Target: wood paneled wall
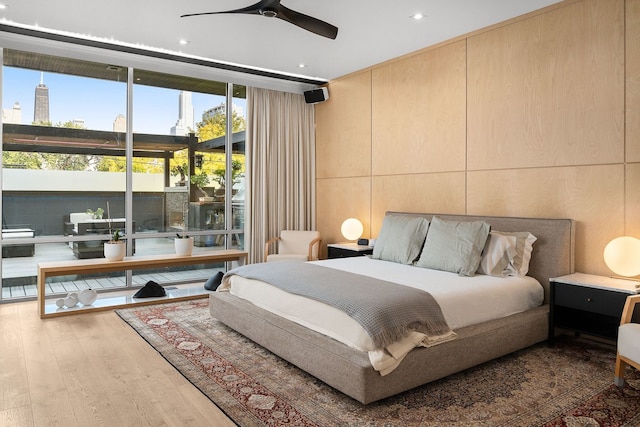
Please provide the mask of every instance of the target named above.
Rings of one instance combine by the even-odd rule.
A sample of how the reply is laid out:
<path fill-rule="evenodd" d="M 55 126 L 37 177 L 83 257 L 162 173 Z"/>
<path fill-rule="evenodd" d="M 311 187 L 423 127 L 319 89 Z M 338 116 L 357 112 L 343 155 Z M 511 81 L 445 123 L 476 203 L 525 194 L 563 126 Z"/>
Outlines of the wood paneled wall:
<path fill-rule="evenodd" d="M 365 237 L 376 237 L 386 210 L 539 217 L 568 217 L 577 220 L 576 270 L 605 276 L 610 273 L 601 256 L 605 245 L 615 237 L 626 234 L 640 238 L 640 0 L 583 0 L 566 2 L 526 16 L 338 79 L 329 84 L 330 100 L 316 106 L 317 186 L 317 224 L 325 243 L 342 241 L 339 224 L 350 215 L 360 218 L 365 226 Z"/>

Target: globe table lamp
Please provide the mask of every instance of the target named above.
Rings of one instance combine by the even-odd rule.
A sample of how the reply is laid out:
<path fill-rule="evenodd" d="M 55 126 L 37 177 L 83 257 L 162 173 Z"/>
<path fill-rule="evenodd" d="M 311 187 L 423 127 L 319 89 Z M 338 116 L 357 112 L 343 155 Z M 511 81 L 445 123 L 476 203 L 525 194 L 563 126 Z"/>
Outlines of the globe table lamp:
<path fill-rule="evenodd" d="M 364 229 L 362 223 L 358 219 L 354 218 L 347 218 L 342 224 L 341 228 L 341 232 L 345 239 L 352 241 L 356 241 L 362 236 Z"/>
<path fill-rule="evenodd" d="M 622 236 L 614 239 L 605 246 L 604 253 L 604 260 L 607 266 L 615 273 L 621 276 L 630 277 L 640 275 L 640 239 L 628 236 Z"/>

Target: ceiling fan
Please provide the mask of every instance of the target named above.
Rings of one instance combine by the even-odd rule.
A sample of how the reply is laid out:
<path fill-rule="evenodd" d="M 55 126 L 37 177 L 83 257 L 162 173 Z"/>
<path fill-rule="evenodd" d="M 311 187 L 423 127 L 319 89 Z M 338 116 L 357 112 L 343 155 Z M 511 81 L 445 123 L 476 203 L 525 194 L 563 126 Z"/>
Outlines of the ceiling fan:
<path fill-rule="evenodd" d="M 185 14 L 180 17 L 187 17 L 203 15 L 222 14 L 249 14 L 260 15 L 271 18 L 277 18 L 295 25 L 306 30 L 331 39 L 336 39 L 338 28 L 328 23 L 312 17 L 287 8 L 281 4 L 280 0 L 262 0 L 255 4 L 244 8 L 232 10 L 216 12 L 209 12 Z"/>

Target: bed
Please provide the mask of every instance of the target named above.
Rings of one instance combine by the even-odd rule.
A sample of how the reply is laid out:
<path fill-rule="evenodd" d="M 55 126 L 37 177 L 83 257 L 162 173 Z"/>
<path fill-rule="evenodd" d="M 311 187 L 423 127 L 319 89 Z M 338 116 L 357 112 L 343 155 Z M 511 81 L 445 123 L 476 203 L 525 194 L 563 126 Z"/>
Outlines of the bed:
<path fill-rule="evenodd" d="M 388 212 L 385 221 L 390 216 L 408 219 L 423 218 L 433 223 L 437 220 L 465 223 L 483 222 L 490 225 L 491 229 L 506 232 L 529 232 L 536 237 L 527 275 L 535 279 L 541 287 L 540 303 L 519 312 L 454 328 L 455 338 L 430 347 L 417 347 L 410 351 L 392 371 L 383 375 L 373 367 L 369 353 L 273 313 L 229 292 L 215 292 L 210 295 L 210 311 L 212 316 L 286 360 L 363 404 L 367 404 L 399 393 L 545 340 L 549 333 L 549 278 L 572 273 L 574 269 L 574 246 L 575 224 L 570 219 L 546 219 L 424 214 Z M 363 263 L 364 259 L 353 261 Z"/>

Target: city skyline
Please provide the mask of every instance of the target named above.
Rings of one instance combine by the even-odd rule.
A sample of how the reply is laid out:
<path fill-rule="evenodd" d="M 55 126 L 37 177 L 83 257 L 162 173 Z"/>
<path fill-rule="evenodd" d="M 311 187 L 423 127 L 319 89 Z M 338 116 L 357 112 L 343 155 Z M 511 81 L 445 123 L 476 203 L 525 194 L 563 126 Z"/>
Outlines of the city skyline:
<path fill-rule="evenodd" d="M 47 87 L 49 94 L 49 117 L 52 124 L 79 121 L 84 122 L 86 129 L 112 131 L 117 117 L 125 115 L 126 105 L 126 87 L 125 83 L 53 73 L 42 73 L 38 71 L 8 67 L 3 67 L 3 113 L 10 111 L 19 103 L 22 119 L 20 124 L 31 124 L 30 117 L 34 117 L 35 101 L 34 90 L 42 83 Z M 180 111 L 181 94 L 180 90 L 138 85 L 134 85 L 133 124 L 134 132 L 170 135 L 173 127 L 185 125 L 181 120 L 189 120 L 186 126 L 190 126 L 190 115 Z M 221 96 L 191 92 L 192 111 L 194 123 L 200 120 L 203 113 L 225 102 L 225 97 Z M 246 110 L 246 99 L 234 98 L 233 109 L 243 114 Z"/>

